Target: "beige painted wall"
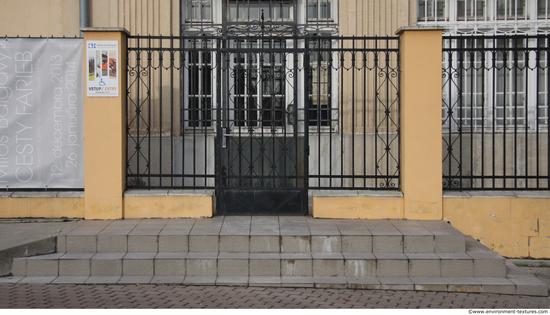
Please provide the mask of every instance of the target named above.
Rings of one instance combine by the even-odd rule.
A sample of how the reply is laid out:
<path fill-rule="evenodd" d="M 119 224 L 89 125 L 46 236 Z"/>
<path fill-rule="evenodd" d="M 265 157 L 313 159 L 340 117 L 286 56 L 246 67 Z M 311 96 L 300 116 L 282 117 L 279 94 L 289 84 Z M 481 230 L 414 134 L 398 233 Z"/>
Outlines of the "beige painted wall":
<path fill-rule="evenodd" d="M 89 0 L 89 27 L 114 27 L 125 28 L 133 35 L 178 35 L 180 19 L 180 0 Z M 0 25 L 1 35 L 16 36 L 79 36 L 80 32 L 79 11 L 79 0 L 0 0 Z M 382 36 L 393 35 L 399 27 L 415 25 L 416 19 L 416 0 L 340 0 L 339 12 L 340 28 L 340 35 L 373 36 Z"/>
<path fill-rule="evenodd" d="M 393 36 L 400 27 L 416 25 L 416 0 L 340 0 L 339 15 L 340 35 L 347 36 Z"/>
<path fill-rule="evenodd" d="M 25 37 L 30 36 L 59 37 L 63 36 L 72 37 L 80 35 L 79 26 L 79 1 L 75 0 L 0 0 L 0 35 L 5 36 L 14 37 L 18 36 Z"/>
<path fill-rule="evenodd" d="M 31 36 L 35 37 L 42 36 L 47 37 L 51 36 L 60 37 L 64 36 L 71 37 L 80 35 L 79 0 L 0 0 L 0 28 L 2 36 L 6 35 L 12 37 L 19 36 L 24 37 Z M 89 27 L 114 27 L 125 28 L 134 35 L 179 35 L 180 0 L 89 0 Z"/>

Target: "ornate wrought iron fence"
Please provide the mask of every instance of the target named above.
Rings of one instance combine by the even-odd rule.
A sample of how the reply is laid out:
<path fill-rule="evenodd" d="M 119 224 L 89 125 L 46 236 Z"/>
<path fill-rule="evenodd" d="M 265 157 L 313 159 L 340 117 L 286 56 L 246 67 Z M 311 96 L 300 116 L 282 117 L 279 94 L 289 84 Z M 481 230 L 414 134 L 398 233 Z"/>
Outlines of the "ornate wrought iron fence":
<path fill-rule="evenodd" d="M 215 163 L 218 151 L 237 138 L 295 133 L 298 147 L 304 145 L 304 152 L 292 153 L 305 162 L 295 167 L 304 169 L 287 171 L 303 179 L 303 187 L 314 189 L 399 189 L 399 42 L 397 37 L 372 38 L 334 37 L 319 34 L 293 33 L 288 36 L 253 34 L 214 34 L 173 37 L 130 36 L 128 40 L 128 95 L 127 186 L 133 188 L 215 188 L 221 186 L 226 170 L 222 162 Z M 239 145 L 232 145 L 237 151 L 230 154 L 239 154 Z M 263 148 L 259 141 L 258 151 Z M 244 170 L 249 166 L 238 166 Z"/>
<path fill-rule="evenodd" d="M 550 181 L 550 165 L 549 154 L 550 140 L 548 136 L 548 111 L 550 72 L 548 66 L 548 57 L 549 35 L 526 36 L 452 36 L 443 38 L 443 185 L 444 189 L 503 189 L 548 189 Z"/>

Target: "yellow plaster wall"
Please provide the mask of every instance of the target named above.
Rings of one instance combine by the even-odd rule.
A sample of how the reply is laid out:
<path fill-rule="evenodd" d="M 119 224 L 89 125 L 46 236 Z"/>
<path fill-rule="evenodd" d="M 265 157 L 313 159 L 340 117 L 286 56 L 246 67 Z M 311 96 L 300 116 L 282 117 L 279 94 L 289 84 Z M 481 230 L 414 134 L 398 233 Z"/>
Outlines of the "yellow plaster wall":
<path fill-rule="evenodd" d="M 442 30 L 424 30 L 405 30 L 400 32 L 401 84 L 401 131 L 400 135 L 401 147 L 401 162 L 400 166 L 401 188 L 404 195 L 404 218 L 411 219 L 433 220 L 442 218 L 442 165 L 440 152 L 442 145 L 441 136 L 442 132 L 441 119 L 441 91 L 442 81 L 441 74 L 442 48 Z"/>
<path fill-rule="evenodd" d="M 85 123 L 85 219 L 119 219 L 124 217 L 123 193 L 126 187 L 126 96 L 125 90 L 126 81 L 123 69 L 126 69 L 126 35 L 124 31 L 85 31 L 84 38 L 85 44 L 91 40 L 114 40 L 119 42 L 119 97 L 86 97 L 86 83 L 85 86 L 84 111 Z M 84 63 L 85 70 L 84 75 L 87 83 L 87 63 Z"/>
<path fill-rule="evenodd" d="M 318 197 L 314 196 L 312 214 L 314 218 L 331 218 L 354 219 L 401 219 L 404 217 L 403 210 L 403 197 L 398 197 L 358 196 L 354 197 L 322 196 Z"/>
<path fill-rule="evenodd" d="M 213 198 L 210 196 L 124 196 L 125 209 L 124 214 L 125 219 L 144 218 L 199 218 L 212 217 L 213 213 Z"/>
<path fill-rule="evenodd" d="M 4 198 L 0 198 L 0 218 L 84 218 L 84 198 L 64 197 L 24 197 L 18 198 L 6 197 Z"/>
<path fill-rule="evenodd" d="M 463 233 L 478 239 L 485 245 L 501 255 L 506 257 L 517 258 L 521 257 L 542 258 L 550 258 L 550 198 L 500 197 L 447 197 L 443 199 L 444 220 L 449 222 L 456 228 Z"/>

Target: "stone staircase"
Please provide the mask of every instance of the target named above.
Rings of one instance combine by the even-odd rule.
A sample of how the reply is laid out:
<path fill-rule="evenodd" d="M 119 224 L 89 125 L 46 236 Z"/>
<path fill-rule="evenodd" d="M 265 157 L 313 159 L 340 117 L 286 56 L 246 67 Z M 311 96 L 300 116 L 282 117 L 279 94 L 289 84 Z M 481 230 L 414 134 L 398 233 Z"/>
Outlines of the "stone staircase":
<path fill-rule="evenodd" d="M 57 253 L 46 255 L 14 259 L 12 273 L 19 283 L 31 283 L 134 284 L 138 283 L 200 285 L 276 286 L 299 287 L 447 291 L 537 295 L 548 296 L 547 286 L 538 279 L 524 274 L 513 265 L 472 238 L 464 235 L 444 221 L 370 220 L 341 220 L 286 216 L 253 217 L 249 216 L 227 216 L 207 219 L 160 219 L 104 221 L 79 221 L 57 237 Z"/>

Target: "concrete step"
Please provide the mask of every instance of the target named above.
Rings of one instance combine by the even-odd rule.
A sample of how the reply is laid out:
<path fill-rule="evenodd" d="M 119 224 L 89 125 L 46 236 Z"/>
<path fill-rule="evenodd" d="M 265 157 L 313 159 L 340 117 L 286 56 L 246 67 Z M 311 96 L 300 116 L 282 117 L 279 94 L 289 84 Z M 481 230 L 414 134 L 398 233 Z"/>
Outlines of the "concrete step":
<path fill-rule="evenodd" d="M 460 254 L 444 254 L 427 253 L 423 254 L 383 253 L 231 253 L 205 252 L 181 252 L 97 253 L 61 253 L 14 259 L 12 273 L 17 276 L 151 276 L 159 275 L 166 276 L 298 276 L 335 277 L 339 276 L 360 277 L 506 277 L 505 259 L 478 251 L 473 254 L 469 252 Z"/>
<path fill-rule="evenodd" d="M 158 222 L 133 226 L 127 223 L 122 227 L 118 224 L 104 228 L 100 225 L 77 229 L 58 236 L 57 252 L 77 253 L 142 252 L 209 252 L 232 253 L 407 253 L 465 253 L 465 236 L 450 225 L 442 221 L 372 220 L 308 220 L 304 218 L 293 221 L 275 220 L 265 217 L 256 224 L 243 219 L 245 223 L 234 221 L 235 216 L 230 219 L 205 223 L 201 221 L 173 227 L 160 224 Z"/>
<path fill-rule="evenodd" d="M 57 237 L 57 253 L 53 254 L 14 259 L 11 282 L 98 283 L 172 283 L 206 285 L 239 285 L 352 288 L 371 289 L 448 291 L 540 295 L 548 295 L 546 285 L 535 278 L 508 268 L 513 276 L 508 278 L 506 260 L 472 238 L 465 236 L 444 221 L 368 220 L 322 220 L 300 217 L 219 217 L 205 220 L 152 220 L 86 221 Z"/>

